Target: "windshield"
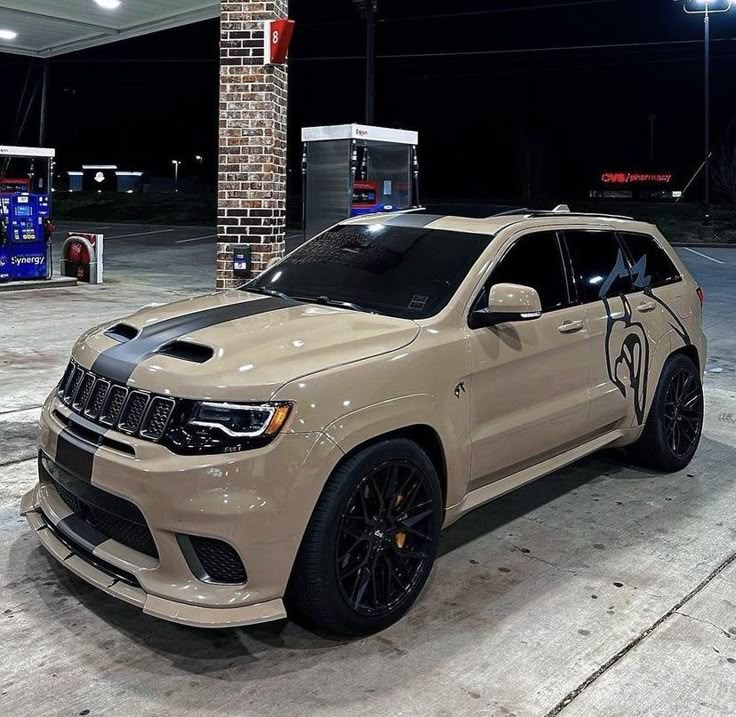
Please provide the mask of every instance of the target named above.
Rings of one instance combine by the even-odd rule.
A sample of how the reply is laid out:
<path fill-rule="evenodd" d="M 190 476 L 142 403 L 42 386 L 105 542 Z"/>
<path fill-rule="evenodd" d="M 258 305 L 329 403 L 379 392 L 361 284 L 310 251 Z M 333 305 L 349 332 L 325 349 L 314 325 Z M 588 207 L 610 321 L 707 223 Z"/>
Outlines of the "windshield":
<path fill-rule="evenodd" d="M 346 308 L 371 311 L 396 317 L 414 319 L 428 318 L 443 309 L 492 238 L 488 235 L 382 225 L 341 225 L 325 232 L 293 252 L 280 263 L 245 286 L 245 290 L 277 291 L 296 299 L 336 305 L 347 304 Z"/>

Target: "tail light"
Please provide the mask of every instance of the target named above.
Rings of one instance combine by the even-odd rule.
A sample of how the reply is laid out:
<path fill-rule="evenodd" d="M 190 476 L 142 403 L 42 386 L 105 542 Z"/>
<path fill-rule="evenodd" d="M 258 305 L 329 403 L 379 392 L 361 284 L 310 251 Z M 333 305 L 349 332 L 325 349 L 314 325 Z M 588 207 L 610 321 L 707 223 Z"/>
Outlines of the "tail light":
<path fill-rule="evenodd" d="M 696 290 L 697 295 L 701 305 L 701 309 L 703 307 L 705 300 L 705 296 L 704 292 L 702 288 L 698 287 Z"/>

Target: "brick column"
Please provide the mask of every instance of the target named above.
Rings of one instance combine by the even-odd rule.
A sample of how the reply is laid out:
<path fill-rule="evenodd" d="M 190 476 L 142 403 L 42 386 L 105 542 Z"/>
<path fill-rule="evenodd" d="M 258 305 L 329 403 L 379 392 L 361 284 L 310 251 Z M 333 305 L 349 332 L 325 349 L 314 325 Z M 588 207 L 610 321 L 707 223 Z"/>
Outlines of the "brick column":
<path fill-rule="evenodd" d="M 288 76 L 286 66 L 264 66 L 264 21 L 288 16 L 288 0 L 221 0 L 220 88 L 219 135 L 220 141 L 218 187 L 218 225 L 217 288 L 230 288 L 243 282 L 232 277 L 232 244 L 246 243 L 251 245 L 254 275 L 262 271 L 273 257 L 282 256 L 285 250 L 285 234 L 287 123 L 287 98 Z"/>

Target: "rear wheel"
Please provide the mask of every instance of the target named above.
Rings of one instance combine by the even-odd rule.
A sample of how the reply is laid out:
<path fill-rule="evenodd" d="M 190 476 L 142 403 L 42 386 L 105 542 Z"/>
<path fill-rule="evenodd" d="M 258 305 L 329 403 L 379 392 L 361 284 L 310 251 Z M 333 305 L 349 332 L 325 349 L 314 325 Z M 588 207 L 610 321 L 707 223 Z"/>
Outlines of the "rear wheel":
<path fill-rule="evenodd" d="M 287 596 L 290 610 L 328 632 L 349 635 L 363 635 L 382 630 L 400 619 L 417 599 L 429 576 L 436 557 L 442 518 L 442 495 L 436 469 L 425 453 L 410 440 L 394 439 L 369 446 L 342 464 L 330 478 L 314 512 L 301 546 Z"/>
<path fill-rule="evenodd" d="M 698 369 L 690 358 L 682 354 L 677 354 L 669 359 L 663 370 L 643 434 L 632 451 L 639 462 L 651 468 L 668 472 L 674 472 L 684 469 L 692 460 L 699 445 L 703 428 L 704 406 L 702 381 Z"/>

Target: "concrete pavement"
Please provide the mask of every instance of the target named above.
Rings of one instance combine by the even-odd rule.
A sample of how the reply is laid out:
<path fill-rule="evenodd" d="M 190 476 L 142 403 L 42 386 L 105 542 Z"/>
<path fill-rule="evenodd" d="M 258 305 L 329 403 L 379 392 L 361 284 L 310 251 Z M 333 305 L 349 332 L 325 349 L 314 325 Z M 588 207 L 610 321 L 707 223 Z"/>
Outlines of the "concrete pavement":
<path fill-rule="evenodd" d="M 680 475 L 660 476 L 629 466 L 624 455 L 611 451 L 574 465 L 474 512 L 445 533 L 437 568 L 422 600 L 402 623 L 369 640 L 332 642 L 287 622 L 247 629 L 201 632 L 157 621 L 88 587 L 45 554 L 17 512 L 21 495 L 35 482 L 35 424 L 40 403 L 59 377 L 77 334 L 92 324 L 118 317 L 145 303 L 168 301 L 213 286 L 214 239 L 195 239 L 197 230 L 144 235 L 145 227 L 125 238 L 110 230 L 108 286 L 1 295 L 0 338 L 0 610 L 0 708 L 3 714 L 68 715 L 243 715 L 259 717 L 302 715 L 532 716 L 733 715 L 736 698 L 736 344 L 736 250 L 706 249 L 704 257 L 680 250 L 707 294 L 706 325 L 712 356 L 706 376 L 707 417 L 703 444 L 692 466 Z"/>

